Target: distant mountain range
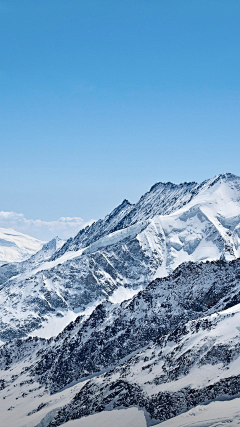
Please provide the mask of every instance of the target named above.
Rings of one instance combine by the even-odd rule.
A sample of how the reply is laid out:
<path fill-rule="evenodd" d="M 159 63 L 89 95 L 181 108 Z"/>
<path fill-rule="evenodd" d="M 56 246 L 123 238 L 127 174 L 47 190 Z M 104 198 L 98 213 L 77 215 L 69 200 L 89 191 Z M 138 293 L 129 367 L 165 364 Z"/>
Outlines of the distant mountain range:
<path fill-rule="evenodd" d="M 198 426 L 222 425 L 225 417 L 213 411 L 215 402 L 231 399 L 232 405 L 226 404 L 229 423 L 240 421 L 240 409 L 237 411 L 240 388 L 240 178 L 231 174 L 222 174 L 201 184 L 191 183 L 177 184 L 157 183 L 134 206 L 125 200 L 109 215 L 82 230 L 66 242 L 55 238 L 26 261 L 6 264 L 0 267 L 0 339 L 4 342 L 0 348 L 0 398 L 4 426 L 25 427 L 81 427 L 90 426 L 87 420 L 104 411 L 112 411 L 108 427 L 113 426 L 116 410 L 129 411 L 134 408 L 136 417 L 141 413 L 141 425 L 191 426 L 191 410 L 197 415 L 196 422 Z M 132 427 L 131 415 L 123 415 L 123 427 Z M 201 415 L 205 410 L 206 416 L 201 425 Z"/>
<path fill-rule="evenodd" d="M 0 265 L 11 262 L 19 262 L 23 261 L 27 259 L 32 255 L 41 249 L 44 243 L 41 241 L 32 237 L 16 231 L 11 229 L 0 228 Z"/>

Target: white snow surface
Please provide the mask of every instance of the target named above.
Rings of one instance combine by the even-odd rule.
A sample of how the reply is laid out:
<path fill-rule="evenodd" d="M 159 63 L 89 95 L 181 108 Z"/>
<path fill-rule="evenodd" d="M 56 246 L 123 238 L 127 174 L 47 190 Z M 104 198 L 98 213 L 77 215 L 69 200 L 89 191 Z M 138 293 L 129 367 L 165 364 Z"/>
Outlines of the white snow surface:
<path fill-rule="evenodd" d="M 185 412 L 179 416 L 175 417 L 156 425 L 155 427 L 227 427 L 240 427 L 240 398 L 236 398 L 231 400 L 219 401 L 212 402 L 207 405 L 199 405 L 189 411 Z"/>
<path fill-rule="evenodd" d="M 135 289 L 131 289 L 120 286 L 114 292 L 109 298 L 110 301 L 115 304 L 119 304 L 124 301 L 130 299 L 139 292 L 142 288 L 142 287 Z"/>
<path fill-rule="evenodd" d="M 90 316 L 93 311 L 99 303 L 97 300 L 93 305 L 89 305 L 84 311 L 80 312 L 74 312 L 69 310 L 65 313 L 61 313 L 63 317 L 49 316 L 47 321 L 43 322 L 42 327 L 31 332 L 30 332 L 29 336 L 43 338 L 48 339 L 52 337 L 55 337 L 64 330 L 65 327 L 71 322 L 75 321 L 78 316 Z M 130 296 L 127 298 L 121 295 L 117 298 L 122 301 L 126 299 L 130 298 Z M 1 340 L 0 343 L 1 346 Z"/>
<path fill-rule="evenodd" d="M 154 255 L 159 258 L 163 257 L 164 262 L 155 273 L 154 277 L 162 277 L 174 270 L 180 263 L 189 261 L 216 260 L 222 253 L 228 261 L 240 257 L 240 178 L 236 177 L 236 181 L 231 181 L 215 178 L 206 182 L 197 195 L 183 207 L 176 211 L 167 215 L 155 215 L 152 219 L 142 220 L 126 228 L 112 232 L 86 247 L 77 251 L 69 251 L 55 260 L 43 264 L 31 272 L 33 274 L 48 269 L 72 259 L 107 248 L 122 242 L 126 239 L 131 239 L 136 237 L 145 252 L 150 256 Z M 216 245 L 216 237 L 222 239 L 224 247 L 220 248 Z"/>
<path fill-rule="evenodd" d="M 23 261 L 27 259 L 41 249 L 45 242 L 44 242 L 32 237 L 16 231 L 10 228 L 8 229 L 0 228 L 0 263 L 7 262 L 5 263 L 12 262 L 19 262 Z"/>
<path fill-rule="evenodd" d="M 79 420 L 70 421 L 61 425 L 64 427 L 147 427 L 145 417 L 143 411 L 137 410 L 139 409 L 134 407 L 127 409 L 122 409 L 110 411 L 106 411 L 83 418 Z"/>
<path fill-rule="evenodd" d="M 39 383 L 35 382 L 31 384 L 25 385 L 24 390 L 25 395 L 22 396 L 22 387 L 19 381 L 17 381 L 14 388 L 10 389 L 0 391 L 1 423 L 1 427 L 38 427 L 36 426 L 43 427 L 47 426 L 47 420 L 49 420 L 49 415 L 63 405 L 69 403 L 75 394 L 83 387 L 86 382 L 82 382 L 52 396 L 47 392 L 44 389 Z M 45 405 L 40 411 L 36 411 L 39 405 Z M 25 375 L 20 379 L 27 381 L 28 377 Z M 24 368 L 24 362 L 21 367 Z M 16 372 L 14 369 L 13 374 Z"/>

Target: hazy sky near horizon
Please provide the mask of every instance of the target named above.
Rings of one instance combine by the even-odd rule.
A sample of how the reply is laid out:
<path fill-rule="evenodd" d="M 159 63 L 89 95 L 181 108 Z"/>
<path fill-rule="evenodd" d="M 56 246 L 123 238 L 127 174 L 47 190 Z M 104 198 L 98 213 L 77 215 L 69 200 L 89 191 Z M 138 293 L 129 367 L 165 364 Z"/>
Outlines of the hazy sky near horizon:
<path fill-rule="evenodd" d="M 66 0 L 0 0 L 0 36 L 1 42 L 0 77 L 0 112 L 1 146 L 0 189 L 0 211 L 22 213 L 24 218 L 52 223 L 69 218 L 76 222 L 104 216 L 125 198 L 134 202 L 157 181 L 200 181 L 226 171 L 240 175 L 239 159 L 240 151 L 240 72 L 240 0 Z"/>

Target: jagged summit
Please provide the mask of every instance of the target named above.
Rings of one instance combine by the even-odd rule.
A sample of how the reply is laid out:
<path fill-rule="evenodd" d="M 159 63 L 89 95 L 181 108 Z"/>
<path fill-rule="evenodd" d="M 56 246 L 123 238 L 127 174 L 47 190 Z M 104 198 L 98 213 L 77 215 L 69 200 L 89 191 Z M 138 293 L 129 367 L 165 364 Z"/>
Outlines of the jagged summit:
<path fill-rule="evenodd" d="M 124 199 L 122 203 L 109 214 L 109 216 L 113 216 L 120 212 L 123 209 L 127 206 L 131 206 L 132 204 L 126 199 Z"/>
<path fill-rule="evenodd" d="M 48 242 L 43 245 L 40 251 L 39 251 L 35 254 L 29 259 L 29 262 L 40 262 L 41 260 L 45 260 L 49 258 L 58 250 L 64 245 L 65 241 L 66 240 L 61 239 L 57 236 Z"/>
<path fill-rule="evenodd" d="M 201 183 L 157 183 L 134 205 L 125 200 L 107 216 L 81 231 L 61 247 L 63 242 L 56 238 L 44 245 L 39 252 L 26 261 L 0 267 L 0 339 L 8 342 L 0 346 L 0 392 L 2 421 L 18 427 L 28 425 L 52 427 L 71 425 L 79 418 L 101 412 L 111 414 L 113 426 L 115 409 L 135 406 L 143 409 L 148 427 L 173 417 L 166 425 L 177 426 L 183 423 L 177 421 L 188 411 L 189 427 L 196 414 L 204 414 L 210 401 L 214 405 L 216 400 L 228 399 L 239 400 L 240 382 L 240 178 L 226 172 Z M 211 425 L 206 420 L 200 425 Z"/>
<path fill-rule="evenodd" d="M 152 186 L 150 190 L 143 195 L 136 204 L 131 204 L 129 201 L 125 200 L 107 216 L 102 220 L 100 220 L 80 231 L 75 238 L 69 240 L 58 253 L 54 254 L 53 260 L 63 255 L 67 251 L 76 251 L 92 243 L 105 235 L 130 226 L 140 221 L 147 220 L 157 215 L 168 215 L 182 208 L 194 199 L 199 195 L 204 194 L 208 200 L 211 198 L 211 194 L 205 194 L 207 189 L 221 183 L 226 183 L 230 185 L 230 190 L 234 185 L 239 191 L 240 178 L 230 173 L 225 173 L 215 176 L 214 178 L 206 180 L 199 184 L 195 182 L 187 182 L 176 184 L 169 182 L 165 183 L 159 182 Z"/>
<path fill-rule="evenodd" d="M 180 183 L 173 183 L 169 181 L 167 182 L 159 182 L 153 185 L 150 189 L 146 194 L 151 193 L 149 192 L 155 191 L 160 187 L 178 188 L 179 187 L 197 187 L 202 186 L 206 184 L 213 185 L 220 181 L 225 181 L 223 182 L 232 181 L 240 181 L 240 177 L 234 174 L 227 172 L 226 173 L 222 173 L 217 175 L 212 178 L 205 180 L 200 184 L 194 181 L 190 182 L 192 181 L 187 182 L 187 181 Z"/>
<path fill-rule="evenodd" d="M 153 185 L 150 189 L 148 193 L 155 191 L 160 187 L 164 187 L 175 188 L 186 186 L 184 187 L 193 187 L 198 185 L 198 183 L 193 181 L 194 182 L 185 182 L 177 184 L 176 183 L 168 182 L 159 182 Z"/>
<path fill-rule="evenodd" d="M 42 250 L 53 249 L 58 250 L 65 242 L 66 241 L 62 239 L 57 236 L 56 236 L 48 242 L 43 245 Z"/>
<path fill-rule="evenodd" d="M 153 186 L 150 191 L 144 194 L 136 204 L 132 204 L 126 199 L 106 217 L 83 229 L 73 239 L 69 239 L 60 251 L 54 255 L 54 259 L 63 255 L 64 251 L 78 250 L 92 243 L 105 235 L 118 230 L 123 229 L 136 223 L 136 222 L 146 220 L 160 214 L 168 214 L 178 209 L 190 201 L 197 185 L 194 181 L 193 183 L 176 184 L 168 183 L 158 183 Z"/>
<path fill-rule="evenodd" d="M 240 181 L 240 177 L 231 173 L 222 173 L 217 175 L 212 178 L 208 179 L 204 181 L 199 185 L 203 186 L 206 185 L 209 187 L 213 186 L 218 183 L 225 183 L 238 182 Z"/>
<path fill-rule="evenodd" d="M 224 172 L 226 173 L 222 173 L 217 175 L 212 179 L 232 180 L 240 180 L 240 177 L 234 174 L 228 172 Z"/>
<path fill-rule="evenodd" d="M 22 270 L 4 267 L 0 267 L 0 282 L 2 286 L 0 293 L 0 303 L 3 308 L 0 318 L 1 336 L 4 341 L 8 337 L 25 335 L 29 332 L 39 328 L 58 317 L 74 316 L 97 302 L 114 297 L 114 301 L 124 295 L 146 286 L 154 278 L 168 276 L 176 267 L 184 262 L 194 262 L 223 259 L 228 261 L 240 257 L 240 179 L 232 174 L 222 174 L 200 184 L 193 183 L 173 184 L 157 184 L 148 192 L 144 194 L 136 204 L 130 204 L 126 199 L 106 217 L 81 230 L 75 237 L 70 239 L 59 248 L 54 249 L 54 242 L 51 250 L 43 249 L 31 259 L 35 261 L 20 266 Z"/>

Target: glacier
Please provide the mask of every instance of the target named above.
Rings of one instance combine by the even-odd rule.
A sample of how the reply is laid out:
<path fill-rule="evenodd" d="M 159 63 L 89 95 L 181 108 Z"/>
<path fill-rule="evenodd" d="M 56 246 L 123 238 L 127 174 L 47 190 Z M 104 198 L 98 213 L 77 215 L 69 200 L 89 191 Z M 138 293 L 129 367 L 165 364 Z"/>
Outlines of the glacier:
<path fill-rule="evenodd" d="M 227 172 L 198 184 L 193 182 L 180 184 L 156 183 L 135 205 L 125 200 L 106 217 L 79 231 L 76 236 L 65 241 L 57 238 L 43 245 L 38 252 L 20 262 L 8 262 L 0 267 L 0 396 L 1 420 L 5 427 L 92 427 L 96 425 L 130 427 L 135 426 L 159 426 L 214 427 L 228 425 L 237 426 L 240 421 L 239 399 L 240 387 L 240 178 Z"/>
<path fill-rule="evenodd" d="M 184 262 L 196 262 L 221 259 L 230 260 L 238 258 L 240 254 L 240 178 L 230 174 L 222 174 L 201 184 L 191 183 L 178 184 L 164 183 L 157 184 L 134 205 L 125 201 L 103 220 L 98 221 L 82 230 L 74 237 L 65 242 L 50 255 L 37 262 L 30 260 L 24 263 L 7 264 L 0 268 L 0 303 L 3 308 L 0 317 L 0 340 L 5 341 L 11 338 L 25 336 L 47 328 L 47 322 L 53 323 L 55 318 L 66 318 L 70 315 L 81 314 L 89 307 L 112 296 L 119 289 L 125 288 L 135 291 L 145 287 L 151 280 L 169 275 L 179 265 Z"/>

